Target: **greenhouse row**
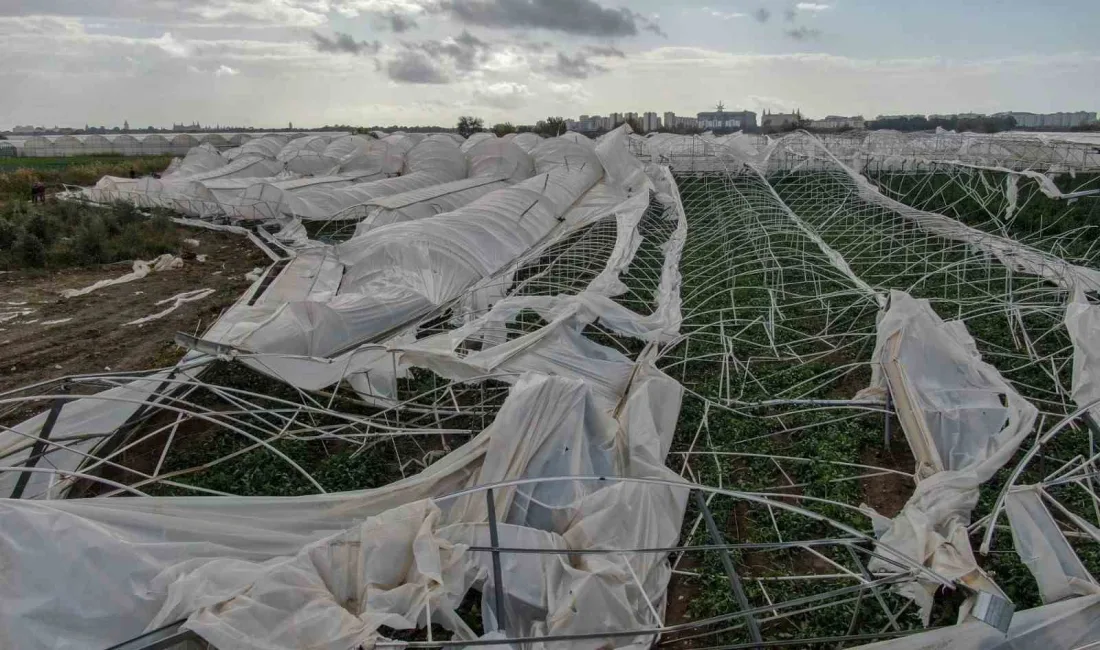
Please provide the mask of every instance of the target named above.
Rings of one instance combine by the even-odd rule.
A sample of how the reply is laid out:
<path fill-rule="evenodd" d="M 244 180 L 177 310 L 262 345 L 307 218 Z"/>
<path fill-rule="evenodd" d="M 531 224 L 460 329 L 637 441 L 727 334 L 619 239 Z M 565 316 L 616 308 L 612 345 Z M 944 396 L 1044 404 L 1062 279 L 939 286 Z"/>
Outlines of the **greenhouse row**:
<path fill-rule="evenodd" d="M 173 341 L 188 352 L 178 364 L 141 371 L 70 375 L 1 393 L 0 476 L 1 637 L 17 648 L 666 648 L 829 647 L 885 650 L 1079 648 L 1100 646 L 1100 494 L 1097 490 L 1100 424 L 1100 152 L 1090 142 L 967 134 L 638 136 L 625 125 L 593 141 L 583 135 L 269 134 L 226 147 L 199 142 L 155 178 L 104 177 L 93 187 L 68 188 L 58 199 L 94 209 L 120 205 L 191 228 L 230 233 L 269 258 L 231 308 Z"/>

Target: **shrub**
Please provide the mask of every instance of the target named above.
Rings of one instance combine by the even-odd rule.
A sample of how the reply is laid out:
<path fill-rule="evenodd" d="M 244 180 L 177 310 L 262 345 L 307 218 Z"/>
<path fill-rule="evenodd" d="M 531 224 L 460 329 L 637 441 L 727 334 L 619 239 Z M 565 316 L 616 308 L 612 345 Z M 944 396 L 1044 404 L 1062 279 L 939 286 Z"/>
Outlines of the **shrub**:
<path fill-rule="evenodd" d="M 34 268 L 40 268 L 45 266 L 47 261 L 46 248 L 41 239 L 32 233 L 28 232 L 23 235 L 18 245 L 21 262 L 27 267 Z"/>
<path fill-rule="evenodd" d="M 15 245 L 22 233 L 22 228 L 5 218 L 0 218 L 0 251 L 7 251 L 12 249 Z"/>

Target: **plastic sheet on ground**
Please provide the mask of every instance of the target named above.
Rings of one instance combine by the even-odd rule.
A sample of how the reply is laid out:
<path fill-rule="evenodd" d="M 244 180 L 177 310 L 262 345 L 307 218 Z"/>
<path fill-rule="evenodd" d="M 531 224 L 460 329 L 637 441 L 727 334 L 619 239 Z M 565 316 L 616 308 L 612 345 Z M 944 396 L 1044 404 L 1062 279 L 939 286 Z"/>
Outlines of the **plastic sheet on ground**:
<path fill-rule="evenodd" d="M 1005 511 L 1009 519 L 1014 548 L 1022 561 L 1035 578 L 1044 603 L 1051 603 L 1081 595 L 1100 594 L 1100 586 L 1085 567 L 1061 531 L 1059 525 L 1043 502 L 1041 486 L 1031 486 L 1009 490 L 1005 500 Z M 1077 518 L 1077 525 L 1092 533 L 1095 540 L 1100 544 L 1100 531 L 1090 524 Z"/>
<path fill-rule="evenodd" d="M 1007 635 L 981 621 L 973 621 L 896 639 L 860 646 L 856 650 L 1020 650 L 1043 649 L 1090 650 L 1100 644 L 1100 596 L 1087 596 L 1036 608 L 1015 612 Z"/>
<path fill-rule="evenodd" d="M 6 554 L 19 547 L 22 562 L 6 566 L 0 592 L 13 606 L 0 611 L 0 631 L 19 648 L 104 647 L 187 615 L 187 626 L 217 646 L 245 648 L 342 648 L 374 642 L 380 624 L 399 629 L 426 624 L 428 602 L 434 621 L 465 635 L 454 611 L 469 588 L 478 588 L 489 599 L 488 559 L 466 551 L 468 545 L 486 542 L 484 494 L 426 502 L 466 487 L 520 478 L 602 474 L 673 479 L 661 462 L 674 430 L 681 392 L 677 383 L 649 366 L 640 368 L 616 420 L 597 405 L 584 381 L 531 374 L 516 384 L 493 424 L 471 441 L 415 477 L 376 490 L 293 498 L 144 498 L 50 501 L 0 500 L 6 526 L 0 532 L 0 546 Z M 632 557 L 592 555 L 571 563 L 559 555 L 511 557 L 504 582 L 508 634 L 558 634 L 638 629 L 650 620 L 650 602 L 662 605 L 670 570 L 663 555 L 641 554 Z M 500 488 L 495 495 L 504 541 L 546 548 L 669 547 L 678 538 L 688 490 L 628 482 L 567 480 Z M 49 597 L 51 617 L 33 617 Z M 80 638 L 61 621 L 81 620 Z M 597 639 L 577 647 L 606 647 L 607 640 Z M 95 548 L 96 563 L 82 561 Z M 494 607 L 482 602 L 487 617 Z"/>
<path fill-rule="evenodd" d="M 145 277 L 151 272 L 174 270 L 183 267 L 183 262 L 181 258 L 166 253 L 152 260 L 147 261 L 139 260 L 134 260 L 131 272 L 120 277 L 102 280 L 83 288 L 77 289 L 65 289 L 60 292 L 64 298 L 71 298 L 88 294 L 106 287 L 131 282 Z"/>
<path fill-rule="evenodd" d="M 966 527 L 979 495 L 979 487 L 1005 464 L 1032 430 L 1038 410 L 1018 394 L 991 365 L 982 361 L 971 336 L 960 321 L 943 322 L 926 300 L 918 300 L 896 290 L 891 295 L 889 308 L 878 325 L 878 338 L 873 357 L 878 364 L 871 384 L 889 386 L 896 412 L 917 463 L 918 486 L 893 522 L 876 521 L 876 529 L 883 544 L 930 566 L 941 575 L 999 595 L 999 589 L 979 570 L 970 546 Z M 920 604 L 927 622 L 933 594 L 915 583 L 901 586 L 902 591 Z M 876 558 L 868 566 L 873 570 L 890 570 L 890 564 Z"/>

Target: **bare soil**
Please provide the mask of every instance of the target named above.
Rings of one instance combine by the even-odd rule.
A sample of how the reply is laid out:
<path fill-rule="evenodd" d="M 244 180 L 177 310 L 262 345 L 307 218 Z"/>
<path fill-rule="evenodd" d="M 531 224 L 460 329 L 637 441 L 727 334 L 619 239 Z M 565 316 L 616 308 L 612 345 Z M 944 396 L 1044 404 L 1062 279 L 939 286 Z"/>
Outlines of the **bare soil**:
<path fill-rule="evenodd" d="M 891 518 L 897 515 L 914 491 L 915 485 L 913 478 L 892 473 L 860 479 L 864 502 L 871 506 L 881 515 Z M 867 446 L 860 459 L 862 464 L 912 473 L 915 468 L 915 462 L 896 417 L 893 421 L 893 439 L 889 451 L 880 445 Z"/>
<path fill-rule="evenodd" d="M 0 392 L 64 375 L 147 369 L 173 365 L 185 352 L 172 342 L 176 332 L 200 333 L 214 322 L 222 311 L 234 303 L 250 284 L 243 276 L 257 266 L 266 266 L 270 261 L 245 238 L 231 234 L 181 228 L 183 237 L 200 241 L 198 247 L 188 246 L 182 269 L 155 272 L 132 282 L 106 287 L 85 295 L 67 299 L 60 296 L 61 290 L 82 288 L 101 280 L 123 276 L 131 271 L 131 263 L 51 271 L 17 271 L 0 274 L 0 313 L 24 310 L 30 313 L 0 323 Z M 161 311 L 171 304 L 154 304 L 185 292 L 210 288 L 215 292 L 204 299 L 183 304 L 175 311 L 159 319 L 139 325 L 125 324 Z M 205 262 L 198 262 L 196 255 L 207 255 Z"/>

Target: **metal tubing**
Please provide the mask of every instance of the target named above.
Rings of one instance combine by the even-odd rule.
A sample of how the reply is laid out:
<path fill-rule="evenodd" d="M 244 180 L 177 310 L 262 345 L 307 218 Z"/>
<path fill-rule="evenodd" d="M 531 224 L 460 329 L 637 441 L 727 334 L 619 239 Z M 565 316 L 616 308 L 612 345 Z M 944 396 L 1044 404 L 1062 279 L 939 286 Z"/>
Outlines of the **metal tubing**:
<path fill-rule="evenodd" d="M 44 452 L 51 433 L 56 423 L 62 408 L 67 400 L 63 399 L 55 399 L 52 404 L 38 437 L 34 443 L 25 463 L 25 468 L 34 468 Z M 11 494 L 11 498 L 16 499 L 22 498 L 23 493 L 30 478 L 32 472 L 21 472 Z"/>
<path fill-rule="evenodd" d="M 721 560 L 730 582 L 731 588 L 742 611 L 746 611 L 751 609 L 745 593 L 728 551 L 723 549 L 720 553 Z M 709 534 L 714 544 L 723 545 L 724 541 L 711 512 L 701 491 L 697 490 L 693 492 L 698 506 L 703 514 Z M 754 642 L 761 643 L 762 638 L 758 623 L 754 617 L 750 615 L 746 619 L 750 634 Z"/>
<path fill-rule="evenodd" d="M 492 549 L 492 556 L 495 602 L 495 611 L 498 629 L 505 630 L 504 607 L 504 597 L 502 583 L 502 572 L 500 558 L 500 548 L 493 490 L 489 487 L 486 491 L 486 498 L 488 514 L 488 520 L 490 535 L 490 542 Z"/>

